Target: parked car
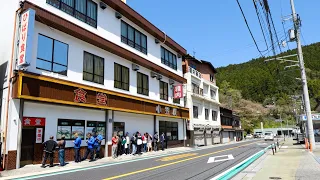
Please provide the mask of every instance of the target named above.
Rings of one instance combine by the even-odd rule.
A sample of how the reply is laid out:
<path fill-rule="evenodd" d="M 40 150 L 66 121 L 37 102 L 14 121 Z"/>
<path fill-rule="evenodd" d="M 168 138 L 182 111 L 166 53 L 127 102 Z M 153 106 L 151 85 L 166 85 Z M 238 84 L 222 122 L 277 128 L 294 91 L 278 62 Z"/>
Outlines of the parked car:
<path fill-rule="evenodd" d="M 246 137 L 248 139 L 252 139 L 254 137 L 250 134 L 247 134 Z"/>
<path fill-rule="evenodd" d="M 266 132 L 264 136 L 264 140 L 266 141 L 269 140 L 274 141 L 274 136 L 272 132 Z"/>

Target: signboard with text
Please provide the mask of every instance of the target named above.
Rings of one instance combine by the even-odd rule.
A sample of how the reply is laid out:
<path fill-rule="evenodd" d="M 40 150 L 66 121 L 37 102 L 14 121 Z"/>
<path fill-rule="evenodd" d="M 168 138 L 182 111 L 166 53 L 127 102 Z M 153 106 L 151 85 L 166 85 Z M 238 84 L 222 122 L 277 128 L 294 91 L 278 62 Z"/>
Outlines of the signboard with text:
<path fill-rule="evenodd" d="M 25 66 L 27 66 L 32 54 L 32 43 L 35 20 L 35 12 L 33 9 L 29 9 L 21 15 L 21 19 L 20 24 L 21 22 L 19 34 L 20 32 L 19 40 L 18 51 L 18 55 L 17 59 L 18 59 L 17 65 L 20 67 Z"/>
<path fill-rule="evenodd" d="M 179 85 L 174 86 L 174 99 L 179 99 L 183 97 L 183 88 L 181 84 Z"/>
<path fill-rule="evenodd" d="M 45 126 L 45 118 L 33 117 L 23 117 L 22 125 L 25 126 Z"/>
<path fill-rule="evenodd" d="M 36 128 L 36 143 L 42 143 L 43 141 L 42 137 L 43 135 L 43 128 Z"/>

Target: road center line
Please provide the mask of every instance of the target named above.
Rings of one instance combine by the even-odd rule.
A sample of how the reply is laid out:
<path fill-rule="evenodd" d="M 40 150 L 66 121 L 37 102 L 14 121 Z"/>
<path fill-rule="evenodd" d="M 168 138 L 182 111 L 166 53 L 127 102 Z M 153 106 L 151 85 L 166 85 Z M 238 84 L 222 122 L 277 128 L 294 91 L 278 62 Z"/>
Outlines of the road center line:
<path fill-rule="evenodd" d="M 150 171 L 155 169 L 159 169 L 160 168 L 165 167 L 176 164 L 191 160 L 207 156 L 214 154 L 215 154 L 226 151 L 234 149 L 241 147 L 247 146 L 259 142 L 259 141 L 251 143 L 250 143 L 239 146 L 234 147 L 226 149 L 213 152 L 197 156 L 181 160 L 165 164 L 149 168 L 136 171 L 112 177 L 103 179 L 104 180 L 111 180 L 124 177 L 131 175 L 137 174 L 143 172 Z"/>

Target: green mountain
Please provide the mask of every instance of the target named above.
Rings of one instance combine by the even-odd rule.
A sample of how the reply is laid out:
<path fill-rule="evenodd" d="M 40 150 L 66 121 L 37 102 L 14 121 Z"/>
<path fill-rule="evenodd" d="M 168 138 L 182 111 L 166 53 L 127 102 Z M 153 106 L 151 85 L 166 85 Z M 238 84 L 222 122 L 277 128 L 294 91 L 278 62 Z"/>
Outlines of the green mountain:
<path fill-rule="evenodd" d="M 295 64 L 294 63 L 282 62 L 277 60 L 265 62 L 266 59 L 269 59 L 273 57 L 269 57 L 263 58 L 253 59 L 245 63 L 229 65 L 225 67 L 217 68 L 218 74 L 216 75 L 218 86 L 223 82 L 227 81 L 230 85 L 230 88 L 240 90 L 242 98 L 256 102 L 266 104 L 270 104 L 271 98 L 281 102 L 285 102 L 289 99 L 291 95 L 297 95 L 302 93 L 301 85 L 301 81 L 295 78 L 301 78 L 299 67 L 295 67 L 285 68 L 286 66 Z M 320 42 L 304 46 L 303 49 L 304 59 L 308 78 L 308 82 L 311 104 L 313 109 L 319 101 L 320 103 Z M 296 54 L 296 49 L 276 55 L 278 57 L 295 54 Z M 296 57 L 291 57 L 290 60 L 296 60 Z"/>

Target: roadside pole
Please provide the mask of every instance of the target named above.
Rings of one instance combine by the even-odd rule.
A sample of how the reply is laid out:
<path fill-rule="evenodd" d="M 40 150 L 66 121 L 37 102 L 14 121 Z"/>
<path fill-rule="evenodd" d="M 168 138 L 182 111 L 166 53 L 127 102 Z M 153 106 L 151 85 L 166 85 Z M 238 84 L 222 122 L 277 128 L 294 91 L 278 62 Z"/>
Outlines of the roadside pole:
<path fill-rule="evenodd" d="M 294 0 L 290 0 L 292 12 L 293 22 L 295 30 L 295 36 L 297 45 L 298 57 L 300 67 L 301 75 L 301 79 L 303 88 L 303 92 L 305 103 L 306 112 L 307 120 L 307 125 L 309 138 L 309 142 L 311 146 L 312 149 L 315 149 L 315 141 L 313 127 L 311 112 L 310 102 L 309 97 L 307 82 L 306 74 L 305 69 L 303 56 L 301 43 L 300 38 L 300 19 L 298 19 L 295 9 L 294 2 Z"/>

